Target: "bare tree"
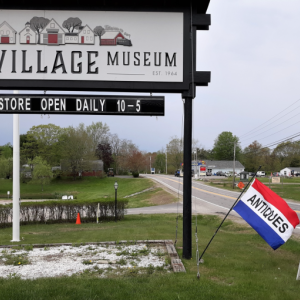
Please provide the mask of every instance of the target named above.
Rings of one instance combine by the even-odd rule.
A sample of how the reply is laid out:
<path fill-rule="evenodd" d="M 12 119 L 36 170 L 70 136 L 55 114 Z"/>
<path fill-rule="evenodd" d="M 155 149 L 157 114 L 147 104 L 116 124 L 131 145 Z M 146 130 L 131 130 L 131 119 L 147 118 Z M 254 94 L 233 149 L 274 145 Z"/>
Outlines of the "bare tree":
<path fill-rule="evenodd" d="M 99 36 L 99 46 L 101 43 L 101 37 L 105 32 L 104 28 L 101 26 L 96 26 L 93 31 L 94 31 L 94 34 L 98 36 Z"/>
<path fill-rule="evenodd" d="M 106 143 L 110 142 L 109 141 L 109 128 L 107 124 L 106 123 L 98 122 L 96 123 L 92 122 L 92 124 L 86 127 L 86 131 L 88 135 L 92 138 L 93 144 L 93 148 L 95 151 L 99 144 Z"/>
<path fill-rule="evenodd" d="M 77 29 L 82 25 L 82 21 L 77 17 L 71 17 L 69 18 L 63 22 L 62 27 L 66 29 L 70 32 L 73 32 L 75 28 Z"/>
<path fill-rule="evenodd" d="M 32 29 L 36 31 L 38 35 L 38 42 L 36 43 L 40 44 L 40 33 L 45 27 L 49 22 L 50 20 L 46 18 L 42 17 L 33 17 L 30 21 L 30 25 Z"/>

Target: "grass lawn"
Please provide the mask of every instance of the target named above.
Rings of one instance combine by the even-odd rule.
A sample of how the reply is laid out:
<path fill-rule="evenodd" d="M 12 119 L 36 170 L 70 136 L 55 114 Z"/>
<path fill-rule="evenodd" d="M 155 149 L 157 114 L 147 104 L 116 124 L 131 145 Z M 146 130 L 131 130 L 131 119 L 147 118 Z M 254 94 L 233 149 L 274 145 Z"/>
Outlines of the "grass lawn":
<path fill-rule="evenodd" d="M 263 183 L 272 190 L 283 198 L 286 199 L 290 199 L 298 201 L 300 201 L 300 183 L 299 178 L 293 178 L 289 179 L 285 178 L 281 178 L 282 181 L 283 179 L 283 184 L 275 184 L 269 183 L 269 179 L 260 177 L 261 178 L 256 178 Z M 211 180 L 208 184 L 215 187 L 221 188 L 232 191 L 232 176 L 231 179 L 226 178 L 222 178 L 217 180 Z M 242 191 L 237 187 L 235 187 L 234 191 Z M 239 178 L 236 178 L 236 182 L 239 182 Z M 247 184 L 244 181 L 245 185 Z"/>
<path fill-rule="evenodd" d="M 74 181 L 69 179 L 53 180 L 50 185 L 46 185 L 44 188 L 44 192 L 41 191 L 41 187 L 39 185 L 27 183 L 21 183 L 21 200 L 32 199 L 53 199 L 56 192 L 60 195 L 73 195 L 82 200 L 91 200 L 103 198 L 107 198 L 114 199 L 115 195 L 114 184 L 117 180 L 119 187 L 118 185 L 117 197 L 120 199 L 126 196 L 131 195 L 152 187 L 154 189 L 127 198 L 129 202 L 127 208 L 137 208 L 156 205 L 161 205 L 176 202 L 177 198 L 165 191 L 150 179 L 142 178 L 102 178 L 86 177 L 82 179 Z M 12 190 L 12 180 L 8 180 L 0 179 L 0 199 L 7 200 L 6 193 Z"/>
<path fill-rule="evenodd" d="M 279 299 L 299 299 L 300 286 L 299 281 L 295 281 L 299 262 L 299 256 L 300 242 L 294 238 L 290 240 L 278 250 L 273 251 L 251 228 L 226 221 L 204 256 L 205 263 L 200 265 L 201 280 L 196 279 L 197 269 L 195 255 L 196 246 L 194 241 L 195 223 L 195 217 L 193 217 L 193 258 L 189 260 L 183 260 L 187 273 L 171 274 L 164 274 L 157 273 L 141 275 L 130 273 L 122 277 L 114 276 L 104 279 L 98 279 L 95 275 L 85 274 L 68 277 L 24 281 L 17 278 L 0 279 L 0 299 L 71 299 L 175 299 Z M 126 216 L 122 222 L 111 222 L 96 224 L 91 223 L 82 225 L 66 224 L 21 226 L 21 235 L 24 239 L 23 243 L 44 243 L 67 242 L 78 243 L 82 242 L 151 239 L 175 239 L 176 215 L 140 215 L 136 216 Z M 204 248 L 220 222 L 219 218 L 215 216 L 198 216 L 198 232 L 200 253 Z M 0 229 L 0 244 L 10 244 L 12 229 Z M 179 219 L 179 226 L 178 247 L 182 247 L 182 218 Z M 182 249 L 178 249 L 180 257 Z"/>
<path fill-rule="evenodd" d="M 141 178 L 110 178 L 85 177 L 74 181 L 71 179 L 52 180 L 50 184 L 45 186 L 43 193 L 41 186 L 37 184 L 25 183 L 21 183 L 20 190 L 22 200 L 34 196 L 31 198 L 42 197 L 53 195 L 55 193 L 72 195 L 77 196 L 78 199 L 82 199 L 109 198 L 114 198 L 115 193 L 114 186 L 115 181 L 117 181 L 119 186 L 118 189 L 118 196 L 123 197 L 143 190 L 153 186 L 153 182 L 149 179 Z M 7 191 L 12 192 L 12 180 L 1 179 L 0 182 L 0 198 L 7 199 Z"/>

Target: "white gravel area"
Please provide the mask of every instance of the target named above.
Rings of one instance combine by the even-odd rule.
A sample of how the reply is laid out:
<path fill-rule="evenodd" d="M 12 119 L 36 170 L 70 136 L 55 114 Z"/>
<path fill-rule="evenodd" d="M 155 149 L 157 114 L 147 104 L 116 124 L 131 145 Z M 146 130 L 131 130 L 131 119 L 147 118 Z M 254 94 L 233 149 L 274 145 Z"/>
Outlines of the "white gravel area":
<path fill-rule="evenodd" d="M 166 252 L 165 246 L 160 245 L 148 247 L 146 244 L 128 245 L 106 245 L 61 246 L 56 247 L 34 248 L 30 251 L 9 249 L 0 250 L 0 277 L 9 278 L 13 276 L 17 276 L 23 279 L 34 279 L 44 277 L 48 277 L 69 276 L 82 273 L 86 270 L 92 270 L 96 266 L 100 269 L 138 268 L 163 267 L 165 264 L 165 255 L 161 255 Z M 15 257 L 15 265 L 5 265 L 5 262 L 8 262 L 9 257 Z M 24 256 L 28 258 L 29 264 L 23 264 L 17 261 L 19 258 L 21 262 Z M 105 277 L 105 272 L 103 272 L 102 277 Z"/>

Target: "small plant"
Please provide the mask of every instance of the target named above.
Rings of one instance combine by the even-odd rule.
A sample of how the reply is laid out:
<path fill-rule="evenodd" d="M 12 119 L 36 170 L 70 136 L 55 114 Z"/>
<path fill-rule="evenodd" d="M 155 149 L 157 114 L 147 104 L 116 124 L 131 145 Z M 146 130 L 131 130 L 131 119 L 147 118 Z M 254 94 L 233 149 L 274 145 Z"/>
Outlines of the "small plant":
<path fill-rule="evenodd" d="M 32 251 L 33 249 L 33 245 L 25 245 L 24 248 L 25 251 Z"/>
<path fill-rule="evenodd" d="M 13 246 L 12 249 L 15 250 L 23 250 L 23 247 L 20 245 L 16 246 Z"/>
<path fill-rule="evenodd" d="M 77 256 L 82 256 L 82 254 L 81 253 L 77 253 Z"/>
<path fill-rule="evenodd" d="M 134 258 L 138 256 L 138 252 L 131 252 L 130 255 L 133 259 Z"/>
<path fill-rule="evenodd" d="M 126 255 L 124 256 L 129 255 L 130 255 L 130 252 L 128 250 L 124 250 L 122 252 L 116 253 L 117 256 Z"/>
<path fill-rule="evenodd" d="M 7 265 L 15 265 L 13 266 L 25 265 L 30 263 L 28 259 L 27 254 L 21 254 L 17 255 L 11 254 L 6 254 L 4 255 L 3 256 L 4 264 Z"/>
<path fill-rule="evenodd" d="M 50 248 L 46 246 L 44 247 L 44 251 L 46 251 L 50 250 Z"/>
<path fill-rule="evenodd" d="M 94 266 L 93 269 L 93 270 L 95 274 L 99 274 L 99 275 L 103 274 L 104 270 L 99 268 L 98 266 Z"/>
<path fill-rule="evenodd" d="M 82 245 L 79 243 L 74 243 L 73 242 L 72 247 L 80 247 Z"/>
<path fill-rule="evenodd" d="M 135 267 L 137 266 L 137 263 L 135 261 L 131 261 L 130 264 Z"/>
<path fill-rule="evenodd" d="M 9 273 L 11 274 L 7 275 L 7 278 L 10 279 L 20 279 L 21 277 L 19 274 L 15 273 Z"/>
<path fill-rule="evenodd" d="M 130 268 L 127 272 L 128 275 L 134 277 L 136 277 L 138 275 L 139 269 L 137 268 Z"/>
<path fill-rule="evenodd" d="M 92 261 L 87 259 L 88 260 L 84 260 L 81 262 L 85 265 L 88 265 L 93 264 Z"/>
<path fill-rule="evenodd" d="M 171 259 L 168 255 L 166 258 L 165 256 L 165 266 L 170 266 L 171 264 Z"/>
<path fill-rule="evenodd" d="M 147 269 L 147 274 L 150 275 L 154 273 L 155 269 L 155 267 L 151 264 L 150 264 Z"/>
<path fill-rule="evenodd" d="M 148 255 L 150 251 L 148 248 L 144 248 L 144 249 L 139 250 L 139 254 L 144 255 Z"/>
<path fill-rule="evenodd" d="M 164 266 L 157 266 L 156 269 L 158 271 L 163 271 L 164 270 Z"/>
<path fill-rule="evenodd" d="M 116 262 L 118 263 L 116 264 L 122 265 L 126 265 L 127 263 L 125 259 L 123 258 L 122 258 Z"/>
<path fill-rule="evenodd" d="M 155 254 L 156 256 L 161 257 L 166 255 L 166 253 L 162 251 L 157 251 Z"/>
<path fill-rule="evenodd" d="M 91 250 L 91 251 L 96 249 L 91 246 L 90 246 L 86 248 L 88 249 L 86 250 Z"/>

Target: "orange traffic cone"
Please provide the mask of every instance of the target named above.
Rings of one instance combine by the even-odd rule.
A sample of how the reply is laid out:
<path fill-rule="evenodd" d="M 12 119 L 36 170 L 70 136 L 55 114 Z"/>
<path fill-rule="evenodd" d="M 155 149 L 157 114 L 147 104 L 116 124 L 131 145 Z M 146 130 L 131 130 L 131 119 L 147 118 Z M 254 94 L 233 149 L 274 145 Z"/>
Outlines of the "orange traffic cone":
<path fill-rule="evenodd" d="M 77 219 L 75 224 L 81 224 L 80 215 L 80 213 L 77 214 Z"/>

